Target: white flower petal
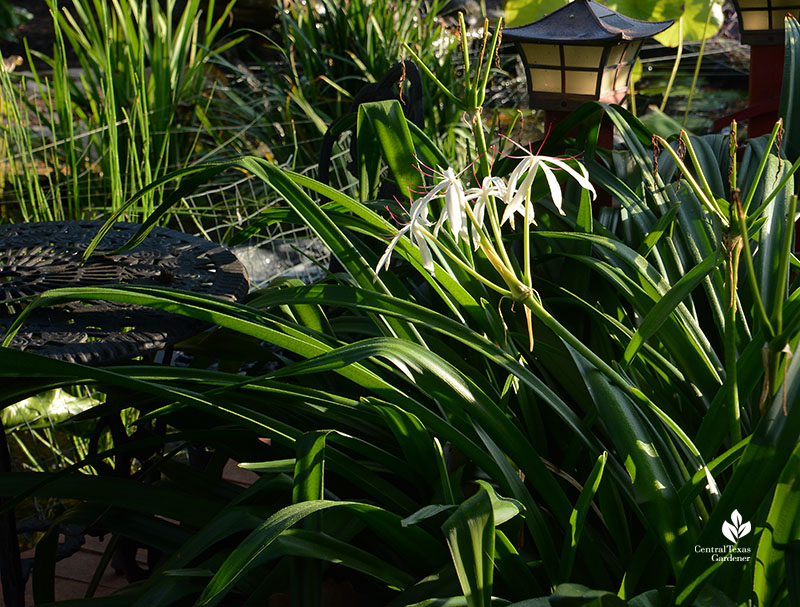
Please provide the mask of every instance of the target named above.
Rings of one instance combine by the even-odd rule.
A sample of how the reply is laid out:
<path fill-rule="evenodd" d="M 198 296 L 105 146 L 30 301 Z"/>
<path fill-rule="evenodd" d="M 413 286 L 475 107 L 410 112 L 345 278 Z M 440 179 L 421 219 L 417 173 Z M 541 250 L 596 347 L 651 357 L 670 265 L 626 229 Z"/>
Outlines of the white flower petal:
<path fill-rule="evenodd" d="M 451 231 L 456 238 L 459 238 L 462 229 L 465 210 L 464 209 L 465 202 L 463 189 L 460 183 L 454 182 L 449 185 L 445 191 L 445 208 Z"/>
<path fill-rule="evenodd" d="M 534 208 L 531 202 L 528 202 L 529 215 L 528 216 L 529 224 L 538 225 L 535 219 L 535 213 Z"/>
<path fill-rule="evenodd" d="M 503 197 L 507 188 L 507 185 L 505 181 L 499 177 L 491 177 L 491 185 L 489 189 L 494 196 L 498 196 Z"/>
<path fill-rule="evenodd" d="M 397 232 L 393 239 L 390 242 L 386 250 L 378 262 L 375 269 L 376 275 L 380 270 L 382 266 L 388 271 L 391 255 L 393 251 L 403 234 L 409 231 L 411 224 L 409 224 Z"/>
<path fill-rule="evenodd" d="M 433 274 L 435 273 L 435 268 L 433 258 L 425 236 L 421 229 L 417 227 L 412 232 L 412 240 L 414 240 L 420 252 L 422 267 Z"/>
<path fill-rule="evenodd" d="M 473 215 L 475 219 L 476 225 L 472 225 L 472 236 L 474 249 L 477 250 L 480 246 L 480 237 L 479 226 L 483 225 L 487 199 L 484 195 L 477 200 L 473 208 Z"/>
<path fill-rule="evenodd" d="M 428 209 L 428 205 L 441 188 L 437 190 L 434 188 L 423 197 L 413 202 L 409 211 L 410 223 L 415 223 L 420 220 L 427 221 Z"/>
<path fill-rule="evenodd" d="M 515 215 L 516 206 L 512 207 L 509 203 L 505 208 L 503 215 L 502 215 L 500 224 L 503 225 L 508 220 L 513 230 L 515 227 L 514 217 Z"/>
<path fill-rule="evenodd" d="M 444 224 L 444 223 L 447 218 L 447 217 L 446 213 L 442 213 L 439 218 L 435 225 L 433 232 L 434 236 L 438 238 L 438 235 L 441 228 Z"/>
<path fill-rule="evenodd" d="M 563 170 L 576 180 L 581 187 L 587 190 L 591 193 L 593 200 L 596 196 L 596 192 L 588 177 L 589 177 L 588 172 L 583 165 L 579 163 L 578 165 L 581 170 L 580 173 L 564 161 L 557 158 L 549 157 L 545 160 L 548 164 L 553 165 Z"/>
<path fill-rule="evenodd" d="M 538 159 L 534 159 L 528 163 L 528 171 L 522 183 L 519 188 L 509 202 L 503 216 L 505 218 L 508 212 L 518 212 L 524 216 L 525 214 L 525 208 L 523 204 L 530 204 L 529 200 L 531 189 L 537 173 L 540 164 Z M 514 226 L 513 214 L 510 219 L 512 229 Z"/>
<path fill-rule="evenodd" d="M 592 199 L 596 197 L 595 189 L 589 180 L 588 170 L 581 164 L 577 162 L 578 171 L 561 159 L 547 156 L 539 156 L 531 154 L 521 161 L 511 172 L 507 186 L 497 186 L 499 191 L 503 192 L 503 200 L 505 207 L 501 220 L 501 225 L 508 221 L 514 228 L 514 215 L 518 213 L 524 216 L 527 210 L 529 223 L 535 223 L 533 208 L 529 201 L 536 175 L 540 166 L 545 175 L 553 202 L 561 214 L 565 214 L 562 207 L 563 203 L 563 192 L 553 169 L 561 169 L 578 182 L 580 186 L 590 192 Z"/>
<path fill-rule="evenodd" d="M 518 182 L 524 173 L 530 170 L 531 165 L 534 161 L 534 156 L 528 156 L 514 168 L 509 176 L 508 180 L 509 186 L 515 186 Z"/>
<path fill-rule="evenodd" d="M 548 183 L 552 200 L 559 212 L 563 215 L 565 214 L 562 208 L 562 202 L 563 198 L 560 185 L 552 170 L 546 163 L 542 163 L 542 171 L 544 174 Z"/>
<path fill-rule="evenodd" d="M 391 254 L 402 236 L 410 230 L 410 241 L 419 249 L 423 265 L 428 270 L 433 272 L 434 266 L 433 257 L 423 229 L 431 226 L 431 222 L 428 218 L 429 206 L 430 202 L 436 198 L 444 197 L 444 208 L 437 220 L 434 229 L 434 238 L 438 233 L 445 221 L 449 221 L 450 227 L 456 239 L 462 238 L 468 241 L 469 235 L 466 208 L 467 200 L 464 188 L 458 176 L 449 166 L 442 174 L 442 178 L 421 197 L 413 202 L 409 211 L 409 223 L 395 235 L 381 258 L 376 269 L 376 273 L 382 267 L 388 270 Z"/>

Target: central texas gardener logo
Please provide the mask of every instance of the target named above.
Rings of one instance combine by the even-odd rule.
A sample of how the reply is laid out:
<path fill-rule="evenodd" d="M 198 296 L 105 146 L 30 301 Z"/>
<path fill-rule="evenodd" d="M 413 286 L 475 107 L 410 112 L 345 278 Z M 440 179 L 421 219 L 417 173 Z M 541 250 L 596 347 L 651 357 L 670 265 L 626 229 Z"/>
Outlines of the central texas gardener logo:
<path fill-rule="evenodd" d="M 752 547 L 744 545 L 738 545 L 739 541 L 751 532 L 751 522 L 743 522 L 742 517 L 738 510 L 734 510 L 731 515 L 731 521 L 725 521 L 722 525 L 722 532 L 724 536 L 730 543 L 729 545 L 719 546 L 707 546 L 695 545 L 694 552 L 698 554 L 707 554 L 712 562 L 730 561 L 733 562 L 742 562 L 749 561 L 752 556 Z"/>
<path fill-rule="evenodd" d="M 732 513 L 730 522 L 725 521 L 722 526 L 722 533 L 731 543 L 735 544 L 740 539 L 747 535 L 751 530 L 750 522 L 742 522 L 742 517 L 738 510 L 734 510 Z"/>

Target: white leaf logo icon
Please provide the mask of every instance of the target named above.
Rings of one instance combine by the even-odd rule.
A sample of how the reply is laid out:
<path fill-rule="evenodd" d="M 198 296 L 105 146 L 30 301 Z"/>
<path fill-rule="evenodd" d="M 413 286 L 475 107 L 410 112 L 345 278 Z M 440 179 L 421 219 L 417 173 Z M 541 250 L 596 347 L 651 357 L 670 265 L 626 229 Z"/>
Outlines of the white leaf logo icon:
<path fill-rule="evenodd" d="M 722 528 L 722 533 L 730 542 L 735 544 L 738 540 L 750 533 L 751 529 L 750 521 L 742 523 L 742 517 L 738 510 L 733 510 L 731 517 L 731 522 L 724 522 Z"/>
<path fill-rule="evenodd" d="M 740 539 L 748 534 L 751 530 L 751 526 L 749 522 L 746 522 L 738 528 L 738 536 Z"/>
<path fill-rule="evenodd" d="M 737 529 L 727 521 L 723 523 L 722 530 L 723 535 L 727 538 L 730 542 L 735 544 L 737 541 Z"/>

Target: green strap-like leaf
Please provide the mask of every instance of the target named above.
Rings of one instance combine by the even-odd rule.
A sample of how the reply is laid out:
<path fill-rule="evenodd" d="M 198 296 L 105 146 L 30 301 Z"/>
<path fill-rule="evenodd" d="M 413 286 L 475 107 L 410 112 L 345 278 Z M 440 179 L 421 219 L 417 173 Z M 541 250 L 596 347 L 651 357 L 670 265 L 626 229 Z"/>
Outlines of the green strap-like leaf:
<path fill-rule="evenodd" d="M 689 537 L 694 531 L 688 524 L 673 482 L 669 475 L 666 462 L 661 459 L 669 457 L 668 453 L 661 453 L 656 450 L 656 442 L 647 422 L 632 401 L 615 386 L 610 384 L 596 369 L 582 362 L 578 355 L 573 355 L 586 385 L 617 450 L 617 457 L 623 461 L 628 473 L 637 504 L 642 508 L 647 526 L 652 528 L 670 559 L 673 569 L 677 574 L 682 568 L 687 555 L 686 547 L 690 544 Z"/>
<path fill-rule="evenodd" d="M 394 100 L 361 104 L 358 111 L 358 146 L 360 162 L 378 161 L 382 154 L 397 183 L 403 199 L 408 199 L 424 185 L 420 172 L 414 166 L 415 151 L 408 125 L 399 101 Z M 377 193 L 377 183 L 373 188 L 373 199 Z M 375 142 L 380 148 L 375 149 Z"/>
<path fill-rule="evenodd" d="M 17 495 L 34 488 L 34 496 L 85 500 L 153 515 L 168 517 L 192 525 L 202 525 L 224 505 L 220 502 L 207 496 L 191 495 L 184 491 L 163 485 L 147 485 L 128 479 L 80 474 L 74 474 L 69 477 L 59 477 L 51 473 L 18 472 L 0 474 L 0 492 L 4 495 Z"/>
<path fill-rule="evenodd" d="M 625 367 L 629 366 L 644 342 L 654 335 L 681 303 L 722 261 L 719 256 L 707 257 L 701 264 L 697 265 L 667 291 L 648 312 L 627 347 L 623 355 L 623 363 Z"/>
<path fill-rule="evenodd" d="M 247 536 L 226 559 L 207 586 L 198 600 L 197 605 L 208 606 L 219 604 L 232 589 L 238 581 L 255 567 L 266 550 L 282 533 L 310 515 L 332 508 L 342 508 L 353 511 L 356 515 L 380 514 L 384 525 L 400 527 L 399 518 L 378 507 L 354 502 L 319 500 L 298 503 L 286 507 L 277 512 Z"/>
<path fill-rule="evenodd" d="M 569 532 L 565 537 L 564 548 L 562 552 L 561 567 L 561 579 L 566 580 L 570 579 L 574 562 L 586 516 L 600 484 L 608 455 L 605 451 L 598 459 L 585 483 L 570 517 L 570 527 Z"/>
<path fill-rule="evenodd" d="M 770 404 L 766 414 L 761 418 L 735 470 L 696 543 L 702 546 L 714 546 L 724 542 L 721 531 L 723 523 L 729 519 L 734 509 L 738 510 L 743 518 L 751 523 L 752 528 L 764 527 L 765 521 L 758 518 L 763 502 L 777 484 L 787 464 L 794 455 L 800 430 L 800 406 L 790 406 L 786 415 L 783 411 L 783 399 L 794 405 L 800 401 L 800 352 L 796 351 L 787 370 L 785 383 Z M 677 584 L 677 604 L 690 604 L 720 564 L 732 565 L 725 562 L 711 563 L 707 554 L 691 553 Z M 740 540 L 745 543 L 753 540 L 749 536 Z M 747 563 L 741 563 L 739 567 L 746 567 Z"/>
<path fill-rule="evenodd" d="M 365 573 L 390 586 L 405 588 L 414 583 L 415 579 L 408 573 L 392 565 L 378 556 L 361 549 L 348 543 L 325 534 L 298 529 L 287 529 L 272 545 L 277 556 L 285 554 L 304 557 L 310 559 L 317 559 L 339 564 L 354 570 Z M 302 582 L 309 583 L 306 578 Z M 268 549 L 268 553 L 273 551 Z"/>
<path fill-rule="evenodd" d="M 462 590 L 467 601 L 467 607 L 490 607 L 493 584 L 495 529 L 495 524 L 491 499 L 487 491 L 480 491 L 461 505 L 441 527 L 448 543 Z"/>
<path fill-rule="evenodd" d="M 781 101 L 779 113 L 784 120 L 784 127 L 786 131 L 784 139 L 789 158 L 794 159 L 800 157 L 800 110 L 800 25 L 795 17 L 787 16 L 785 20 L 785 49 L 784 68 L 781 95 Z"/>
<path fill-rule="evenodd" d="M 327 436 L 332 432 L 323 430 L 306 433 L 297 443 L 297 456 L 294 470 L 293 503 L 297 503 L 322 499 L 324 495 L 324 479 L 325 445 Z"/>
<path fill-rule="evenodd" d="M 788 553 L 792 551 L 797 552 L 800 545 L 800 444 L 798 444 L 784 467 L 775 490 L 764 530 L 761 536 L 755 558 L 755 564 L 753 589 L 758 597 L 760 605 L 771 605 L 782 587 L 782 583 L 788 576 L 786 565 Z"/>

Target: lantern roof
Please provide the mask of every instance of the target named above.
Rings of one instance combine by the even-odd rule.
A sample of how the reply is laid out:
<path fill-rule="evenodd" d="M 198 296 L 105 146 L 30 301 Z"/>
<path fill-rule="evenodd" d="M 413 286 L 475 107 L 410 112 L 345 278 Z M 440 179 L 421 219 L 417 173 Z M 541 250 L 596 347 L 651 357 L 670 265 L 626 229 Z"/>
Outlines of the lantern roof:
<path fill-rule="evenodd" d="M 503 38 L 507 41 L 537 43 L 595 44 L 608 44 L 623 40 L 636 40 L 652 37 L 664 31 L 674 23 L 673 19 L 654 22 L 637 20 L 618 13 L 592 0 L 575 0 L 531 24 L 503 29 Z"/>

